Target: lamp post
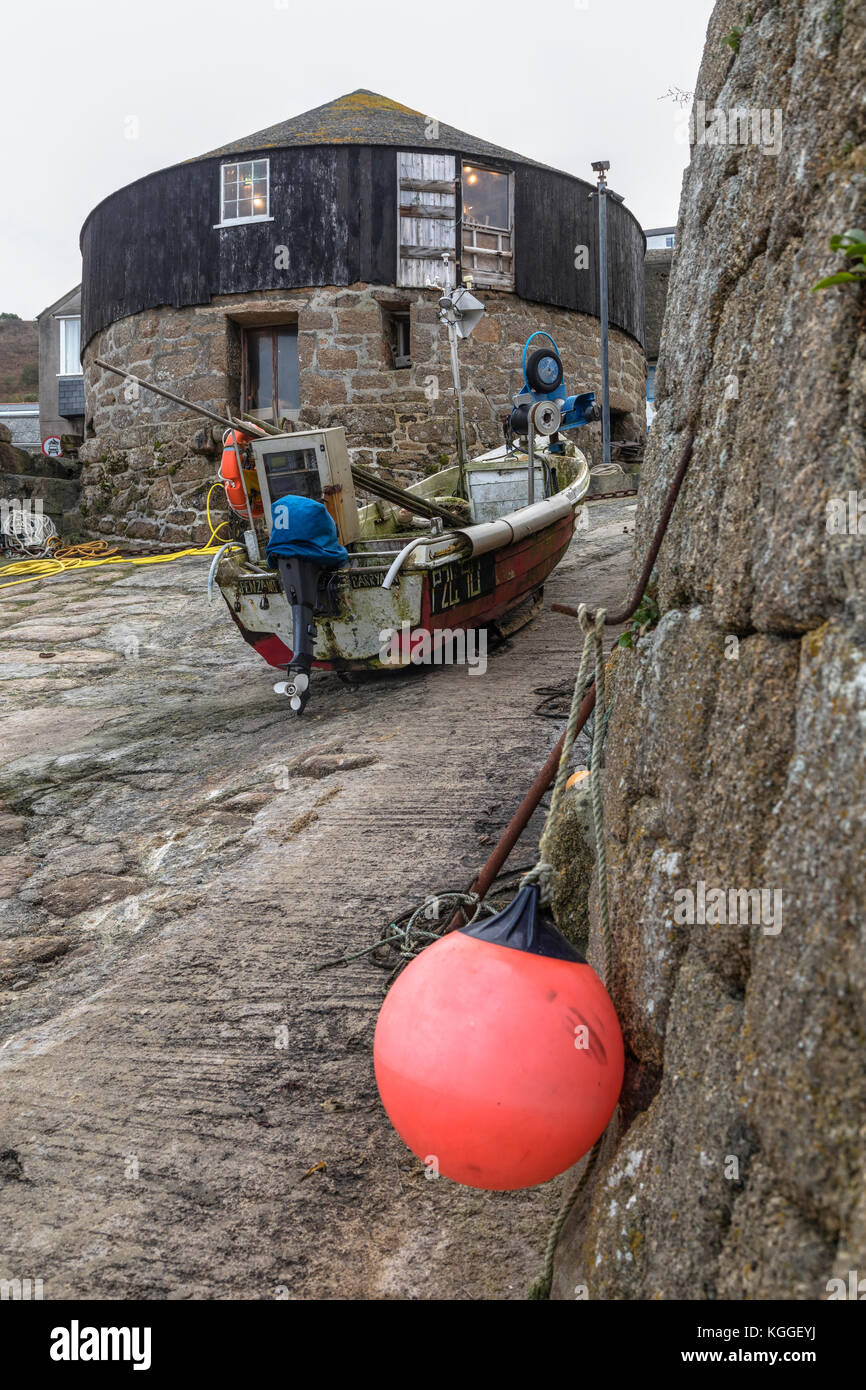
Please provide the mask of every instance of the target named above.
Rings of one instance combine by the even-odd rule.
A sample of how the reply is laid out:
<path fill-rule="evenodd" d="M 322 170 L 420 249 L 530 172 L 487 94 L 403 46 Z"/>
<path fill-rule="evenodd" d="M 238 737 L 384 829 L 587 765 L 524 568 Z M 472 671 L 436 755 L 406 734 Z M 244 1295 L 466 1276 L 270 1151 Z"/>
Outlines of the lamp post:
<path fill-rule="evenodd" d="M 601 160 L 592 162 L 592 167 L 597 175 L 599 246 L 599 279 L 601 340 L 603 464 L 611 464 L 609 370 L 609 329 L 608 325 L 609 311 L 607 241 L 607 200 L 609 192 L 606 176 L 611 161 Z"/>
<path fill-rule="evenodd" d="M 484 312 L 484 306 L 463 286 L 457 286 L 454 290 L 445 292 L 439 300 L 440 319 L 448 330 L 452 374 L 457 403 L 458 425 L 458 463 L 461 488 L 465 490 L 468 461 L 465 432 L 465 425 L 458 353 L 458 340 L 469 337 Z"/>

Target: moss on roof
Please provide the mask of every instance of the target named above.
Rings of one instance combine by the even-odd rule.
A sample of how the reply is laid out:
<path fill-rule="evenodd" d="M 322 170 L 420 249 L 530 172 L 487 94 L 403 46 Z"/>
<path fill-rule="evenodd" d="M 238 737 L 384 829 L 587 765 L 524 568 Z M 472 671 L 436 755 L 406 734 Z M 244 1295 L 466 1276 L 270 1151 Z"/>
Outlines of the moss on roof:
<path fill-rule="evenodd" d="M 239 138 L 198 158 L 234 155 L 279 147 L 331 144 L 353 144 L 454 149 L 466 154 L 515 160 L 538 167 L 551 168 L 535 161 L 439 122 L 437 139 L 431 140 L 429 132 L 433 118 L 382 95 L 362 88 L 269 128 Z"/>

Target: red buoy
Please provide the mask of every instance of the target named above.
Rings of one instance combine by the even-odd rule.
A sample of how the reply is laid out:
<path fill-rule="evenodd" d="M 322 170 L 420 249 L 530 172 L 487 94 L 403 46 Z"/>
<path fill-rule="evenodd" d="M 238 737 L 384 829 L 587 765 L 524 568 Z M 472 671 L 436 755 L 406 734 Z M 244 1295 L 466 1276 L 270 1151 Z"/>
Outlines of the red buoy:
<path fill-rule="evenodd" d="M 623 1080 L 624 1050 L 616 1013 L 601 979 L 541 913 L 536 886 L 530 884 L 503 913 L 437 940 L 407 966 L 385 997 L 374 1040 L 375 1071 L 381 1099 L 393 1125 L 409 1148 L 442 1175 L 472 1187 L 500 1190 L 530 1187 L 547 1181 L 576 1163 L 604 1132 L 616 1106 Z"/>

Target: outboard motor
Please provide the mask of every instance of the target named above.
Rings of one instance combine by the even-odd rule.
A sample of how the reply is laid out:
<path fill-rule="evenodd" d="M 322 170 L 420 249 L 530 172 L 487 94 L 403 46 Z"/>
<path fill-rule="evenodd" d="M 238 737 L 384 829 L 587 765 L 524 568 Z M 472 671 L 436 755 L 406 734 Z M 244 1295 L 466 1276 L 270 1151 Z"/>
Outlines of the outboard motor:
<path fill-rule="evenodd" d="M 315 619 L 322 573 L 342 567 L 348 561 L 348 551 L 340 544 L 336 525 L 323 503 L 301 495 L 287 494 L 273 503 L 271 532 L 267 547 L 267 559 L 272 568 L 277 568 L 292 611 L 293 627 L 292 658 L 287 668 L 287 681 L 276 683 L 274 692 L 288 696 L 292 710 L 297 714 L 302 714 L 308 700 L 316 630 Z"/>

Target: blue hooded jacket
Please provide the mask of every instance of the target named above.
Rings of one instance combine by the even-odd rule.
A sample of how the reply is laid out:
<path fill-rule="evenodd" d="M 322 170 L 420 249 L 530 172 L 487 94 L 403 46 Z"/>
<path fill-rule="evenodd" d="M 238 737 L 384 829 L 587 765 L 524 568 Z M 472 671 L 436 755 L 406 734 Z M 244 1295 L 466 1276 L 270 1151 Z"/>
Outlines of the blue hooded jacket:
<path fill-rule="evenodd" d="M 323 503 L 303 496 L 288 494 L 272 504 L 272 529 L 267 546 L 267 559 L 275 568 L 277 556 L 298 556 L 309 559 L 326 568 L 339 568 L 347 563 L 348 551 L 339 542 L 336 525 Z"/>

